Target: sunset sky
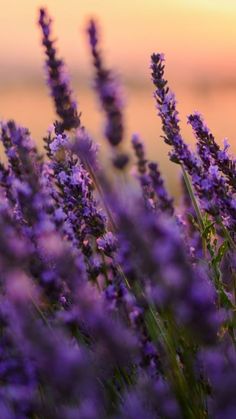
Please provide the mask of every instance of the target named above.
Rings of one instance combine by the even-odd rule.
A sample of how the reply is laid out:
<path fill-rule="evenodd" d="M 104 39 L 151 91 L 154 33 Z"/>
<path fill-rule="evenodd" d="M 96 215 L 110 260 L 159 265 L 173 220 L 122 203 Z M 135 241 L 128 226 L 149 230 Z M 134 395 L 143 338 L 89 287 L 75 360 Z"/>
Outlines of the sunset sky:
<path fill-rule="evenodd" d="M 86 47 L 85 28 L 87 19 L 91 16 L 97 17 L 102 27 L 102 37 L 109 62 L 115 65 L 121 72 L 126 74 L 130 73 L 136 76 L 147 73 L 150 52 L 155 51 L 164 51 L 167 57 L 169 72 L 174 73 L 177 78 L 214 77 L 233 77 L 236 70 L 236 1 L 230 0 L 101 0 L 0 0 L 1 9 L 0 20 L 0 32 L 1 69 L 14 72 L 16 78 L 15 67 L 19 70 L 26 68 L 38 72 L 42 62 L 42 52 L 39 46 L 39 31 L 36 25 L 38 8 L 42 5 L 47 6 L 55 20 L 54 33 L 59 39 L 59 49 L 71 68 L 80 72 L 87 72 L 89 58 Z"/>

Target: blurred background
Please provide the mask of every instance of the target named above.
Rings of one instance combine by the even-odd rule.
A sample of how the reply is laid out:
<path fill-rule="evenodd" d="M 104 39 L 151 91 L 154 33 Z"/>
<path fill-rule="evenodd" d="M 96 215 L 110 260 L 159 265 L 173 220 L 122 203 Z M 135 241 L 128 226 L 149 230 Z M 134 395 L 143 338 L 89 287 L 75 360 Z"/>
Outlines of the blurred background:
<path fill-rule="evenodd" d="M 45 77 L 43 66 L 44 55 L 40 42 L 41 35 L 37 23 L 39 6 L 46 6 L 54 20 L 53 28 L 60 56 L 65 59 L 82 116 L 84 124 L 99 143 L 103 144 L 102 131 L 102 120 L 95 94 L 91 88 L 93 73 L 85 28 L 89 17 L 96 17 L 99 23 L 105 62 L 110 67 L 115 69 L 123 86 L 123 95 L 125 100 L 126 140 L 128 145 L 132 132 L 138 132 L 144 140 L 150 157 L 159 161 L 172 192 L 176 192 L 178 176 L 176 167 L 168 162 L 168 148 L 160 138 L 160 122 L 156 115 L 149 69 L 150 53 L 155 52 L 164 52 L 166 57 L 166 73 L 170 86 L 176 93 L 184 137 L 194 147 L 194 141 L 190 128 L 186 123 L 186 116 L 194 110 L 200 111 L 220 144 L 226 136 L 231 144 L 232 152 L 236 152 L 236 1 L 232 0 L 55 0 L 0 0 L 1 11 L 0 18 L 0 50 L 1 54 L 0 79 L 0 118 L 11 118 L 28 127 L 38 144 L 42 149 L 42 138 L 48 127 L 54 121 L 54 110 L 44 81 Z"/>

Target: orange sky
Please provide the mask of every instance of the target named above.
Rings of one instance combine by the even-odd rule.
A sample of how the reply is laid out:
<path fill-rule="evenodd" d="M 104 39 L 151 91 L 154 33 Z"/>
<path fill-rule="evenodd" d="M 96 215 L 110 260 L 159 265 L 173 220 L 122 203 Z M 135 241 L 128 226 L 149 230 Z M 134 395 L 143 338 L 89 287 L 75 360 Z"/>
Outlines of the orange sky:
<path fill-rule="evenodd" d="M 1 71 L 8 70 L 17 78 L 16 69 L 30 68 L 38 72 L 42 67 L 42 51 L 39 44 L 39 32 L 36 25 L 37 10 L 41 4 L 47 6 L 51 14 L 55 19 L 54 32 L 59 38 L 59 48 L 62 56 L 64 56 L 70 68 L 85 72 L 90 62 L 84 32 L 86 20 L 89 16 L 94 15 L 98 17 L 102 30 L 103 43 L 107 56 L 107 60 L 123 74 L 133 73 L 139 76 L 148 74 L 149 55 L 153 50 L 166 52 L 168 64 L 168 71 L 175 74 L 175 78 L 217 77 L 233 77 L 236 69 L 236 0 L 230 0 L 55 0 L 0 0 L 1 11 L 0 18 L 0 31 Z"/>

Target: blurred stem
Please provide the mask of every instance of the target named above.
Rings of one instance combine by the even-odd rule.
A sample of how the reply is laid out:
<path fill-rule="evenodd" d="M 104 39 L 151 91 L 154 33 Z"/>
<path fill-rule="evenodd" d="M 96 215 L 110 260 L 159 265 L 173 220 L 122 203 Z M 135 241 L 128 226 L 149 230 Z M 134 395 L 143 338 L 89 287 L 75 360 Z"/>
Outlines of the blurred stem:
<path fill-rule="evenodd" d="M 117 231 L 117 228 L 114 220 L 110 210 L 106 202 L 102 188 L 99 182 L 98 180 L 97 182 L 96 176 L 92 167 L 89 163 L 83 159 L 82 158 L 82 162 L 85 166 L 89 173 L 101 199 L 104 207 L 109 219 L 113 232 Z"/>
<path fill-rule="evenodd" d="M 53 334 L 54 332 L 50 324 L 44 314 L 40 308 L 36 303 L 32 297 L 33 296 L 29 295 L 29 298 L 33 306 L 42 319 L 43 321 L 46 325 L 52 332 Z"/>
<path fill-rule="evenodd" d="M 158 313 L 150 303 L 148 309 L 156 325 L 170 364 L 167 375 L 172 383 L 173 389 L 177 397 L 182 408 L 183 418 L 188 419 L 193 419 L 197 418 L 202 419 L 206 417 L 203 405 L 201 398 L 201 394 L 197 390 L 196 382 L 192 381 L 186 376 L 185 371 L 177 353 L 177 349 L 181 343 L 178 340 L 178 336 L 174 333 L 173 322 L 168 314 Z M 195 377 L 191 370 L 190 378 Z M 188 402 L 192 399 L 192 404 Z M 147 324 L 147 325 L 149 329 L 149 324 Z"/>
<path fill-rule="evenodd" d="M 109 284 L 109 279 L 107 269 L 107 265 L 105 255 L 103 251 L 100 251 L 101 257 L 103 262 L 104 268 L 103 274 L 105 279 L 106 285 L 107 287 Z"/>

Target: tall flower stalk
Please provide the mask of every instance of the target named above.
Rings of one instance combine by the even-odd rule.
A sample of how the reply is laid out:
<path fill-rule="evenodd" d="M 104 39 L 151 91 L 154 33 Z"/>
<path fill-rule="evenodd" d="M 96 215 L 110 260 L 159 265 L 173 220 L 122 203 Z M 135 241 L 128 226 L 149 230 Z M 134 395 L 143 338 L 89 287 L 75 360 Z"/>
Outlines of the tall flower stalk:
<path fill-rule="evenodd" d="M 95 88 L 99 98 L 102 109 L 106 116 L 106 123 L 104 133 L 115 154 L 113 160 L 114 166 L 119 169 L 123 169 L 127 164 L 129 159 L 127 153 L 122 152 L 120 148 L 123 141 L 124 135 L 123 105 L 116 78 L 112 71 L 104 66 L 102 56 L 99 47 L 99 43 L 97 26 L 95 20 L 90 20 L 87 30 L 89 38 L 89 42 L 95 70 Z"/>
<path fill-rule="evenodd" d="M 55 43 L 52 37 L 51 29 L 52 21 L 46 9 L 42 8 L 40 11 L 39 22 L 42 32 L 42 43 L 45 49 L 46 59 L 45 64 L 47 76 L 47 80 L 54 103 L 56 112 L 61 120 L 57 126 L 60 131 L 73 129 L 80 126 L 80 116 L 77 110 L 77 105 L 74 99 L 67 75 L 65 69 L 65 65 L 62 59 L 58 58 L 56 49 L 54 45 Z"/>

